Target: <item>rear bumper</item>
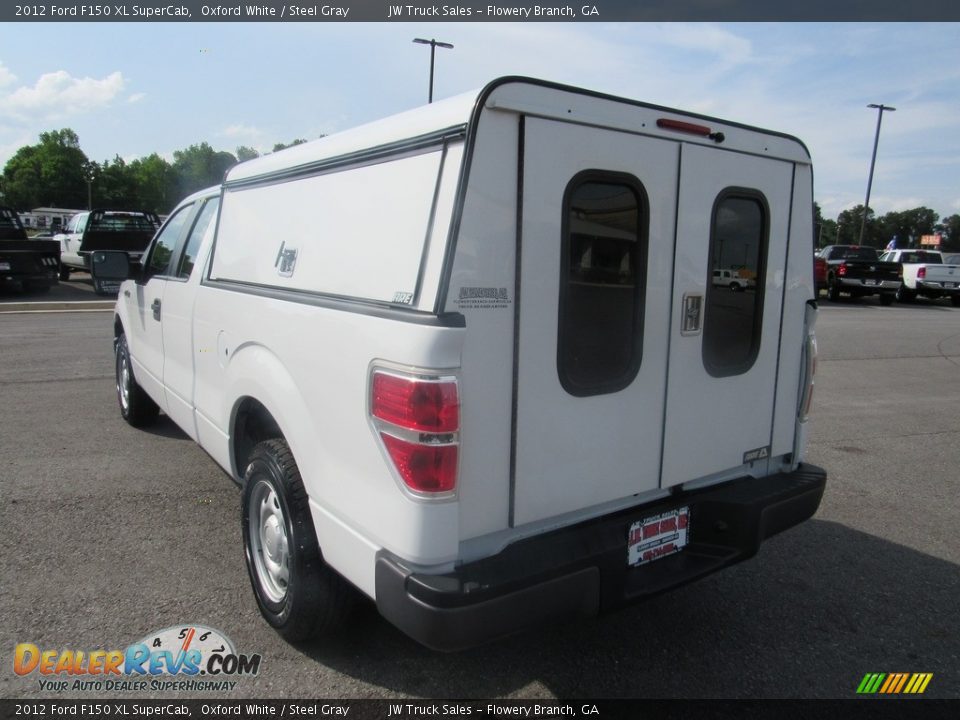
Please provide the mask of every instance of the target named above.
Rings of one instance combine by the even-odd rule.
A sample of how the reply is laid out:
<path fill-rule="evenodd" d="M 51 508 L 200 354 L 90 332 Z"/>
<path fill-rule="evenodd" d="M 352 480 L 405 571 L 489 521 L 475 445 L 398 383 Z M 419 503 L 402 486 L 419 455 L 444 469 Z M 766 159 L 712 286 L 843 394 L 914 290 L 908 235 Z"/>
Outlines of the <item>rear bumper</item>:
<path fill-rule="evenodd" d="M 945 295 L 951 295 L 960 294 L 960 288 L 956 287 L 956 282 L 954 283 L 954 287 L 946 287 L 944 283 L 938 282 L 919 281 L 918 279 L 917 284 L 918 289 L 922 292 L 933 292 Z M 958 278 L 958 282 L 960 282 L 960 278 Z"/>
<path fill-rule="evenodd" d="M 844 290 L 857 290 L 863 293 L 872 293 L 884 291 L 894 292 L 899 288 L 901 284 L 899 280 L 885 280 L 879 281 L 875 284 L 866 284 L 863 279 L 857 279 L 837 278 L 840 285 Z"/>
<path fill-rule="evenodd" d="M 577 616 L 589 616 L 635 602 L 692 581 L 755 555 L 762 541 L 811 517 L 819 507 L 826 481 L 826 471 L 805 463 L 795 471 L 761 479 L 744 478 L 694 492 L 679 493 L 657 502 L 514 543 L 495 556 L 461 566 L 448 574 L 432 575 L 411 572 L 400 559 L 385 551 L 378 552 L 376 570 L 376 600 L 381 614 L 413 638 L 431 648 L 447 651 L 464 649 L 539 624 Z M 684 505 L 690 508 L 690 544 L 680 552 L 639 567 L 627 566 L 627 535 L 632 522 Z"/>

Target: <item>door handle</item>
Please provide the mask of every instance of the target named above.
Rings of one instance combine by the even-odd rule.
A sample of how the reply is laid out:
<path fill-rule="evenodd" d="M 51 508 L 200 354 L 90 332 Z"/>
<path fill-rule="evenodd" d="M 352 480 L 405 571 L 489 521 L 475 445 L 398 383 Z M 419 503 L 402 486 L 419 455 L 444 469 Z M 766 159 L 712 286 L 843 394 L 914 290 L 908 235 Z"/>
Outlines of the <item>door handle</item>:
<path fill-rule="evenodd" d="M 682 298 L 681 331 L 681 335 L 686 336 L 698 335 L 702 327 L 703 295 L 699 293 L 685 293 Z"/>
<path fill-rule="evenodd" d="M 153 314 L 153 318 L 158 321 L 161 319 L 161 301 L 159 298 L 155 298 L 151 306 Z"/>

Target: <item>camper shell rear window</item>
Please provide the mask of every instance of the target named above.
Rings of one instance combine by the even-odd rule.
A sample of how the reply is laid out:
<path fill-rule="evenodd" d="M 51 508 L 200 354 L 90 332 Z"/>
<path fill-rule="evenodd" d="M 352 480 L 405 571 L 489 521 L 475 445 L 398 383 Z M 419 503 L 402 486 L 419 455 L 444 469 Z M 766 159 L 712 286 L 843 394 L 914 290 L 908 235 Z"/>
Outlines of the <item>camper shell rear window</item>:
<path fill-rule="evenodd" d="M 757 190 L 741 188 L 727 188 L 718 195 L 713 208 L 709 254 L 712 270 L 736 270 L 740 277 L 751 280 L 744 289 L 707 283 L 703 329 L 702 356 L 704 367 L 714 378 L 743 374 L 753 366 L 760 346 L 769 231 L 769 210 L 765 196 Z"/>
<path fill-rule="evenodd" d="M 636 376 L 642 360 L 644 304 L 647 257 L 648 202 L 643 187 L 635 177 L 622 173 L 591 170 L 577 174 L 568 185 L 564 196 L 563 211 L 557 364 L 560 381 L 565 390 L 576 397 L 616 392 L 628 386 Z"/>

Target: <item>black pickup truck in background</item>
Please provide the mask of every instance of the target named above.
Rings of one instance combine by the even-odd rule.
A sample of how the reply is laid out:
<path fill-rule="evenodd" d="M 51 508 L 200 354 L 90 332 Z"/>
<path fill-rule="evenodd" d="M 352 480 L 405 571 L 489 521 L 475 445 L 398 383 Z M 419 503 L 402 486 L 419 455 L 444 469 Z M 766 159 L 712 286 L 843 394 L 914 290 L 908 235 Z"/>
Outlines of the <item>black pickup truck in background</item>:
<path fill-rule="evenodd" d="M 10 208 L 0 206 L 0 284 L 13 286 L 25 291 L 36 291 L 45 292 L 58 281 L 60 258 L 59 244 L 52 240 L 30 240 L 16 212 Z"/>
<path fill-rule="evenodd" d="M 826 289 L 829 301 L 839 302 L 843 293 L 853 298 L 879 294 L 881 304 L 888 305 L 893 303 L 901 283 L 901 268 L 899 263 L 880 261 L 877 250 L 867 246 L 845 245 L 834 245 L 823 248 L 815 257 L 815 278 L 818 294 L 821 289 Z"/>
<path fill-rule="evenodd" d="M 140 262 L 143 253 L 161 223 L 156 213 L 144 211 L 96 210 L 79 213 L 72 218 L 63 232 L 54 238 L 60 243 L 61 255 L 60 280 L 68 280 L 72 271 L 88 271 L 91 252 L 106 250 L 127 252 L 131 262 L 135 264 Z M 94 281 L 94 291 L 98 294 L 106 294 L 109 289 Z"/>

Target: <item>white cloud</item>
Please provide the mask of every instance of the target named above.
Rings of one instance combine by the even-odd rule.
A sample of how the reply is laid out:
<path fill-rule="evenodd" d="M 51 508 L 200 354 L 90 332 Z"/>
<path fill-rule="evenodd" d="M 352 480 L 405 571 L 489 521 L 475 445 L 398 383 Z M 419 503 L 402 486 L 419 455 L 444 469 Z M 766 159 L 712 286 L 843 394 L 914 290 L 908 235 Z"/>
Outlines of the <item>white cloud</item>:
<path fill-rule="evenodd" d="M 101 79 L 74 77 L 64 70 L 43 74 L 32 87 L 22 86 L 0 99 L 0 112 L 17 118 L 51 119 L 84 113 L 110 104 L 121 92 L 126 82 L 118 70 Z"/>
<path fill-rule="evenodd" d="M 131 95 L 127 98 L 127 102 L 130 104 L 138 103 L 147 97 L 146 93 L 135 93 Z"/>
<path fill-rule="evenodd" d="M 16 81 L 16 76 L 0 61 L 0 88 L 11 84 Z"/>

